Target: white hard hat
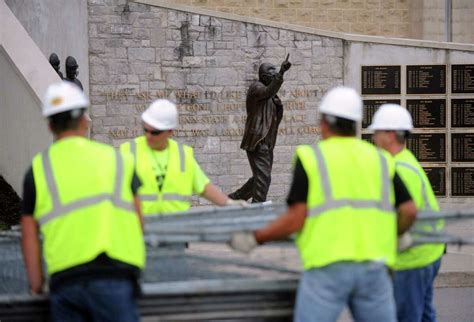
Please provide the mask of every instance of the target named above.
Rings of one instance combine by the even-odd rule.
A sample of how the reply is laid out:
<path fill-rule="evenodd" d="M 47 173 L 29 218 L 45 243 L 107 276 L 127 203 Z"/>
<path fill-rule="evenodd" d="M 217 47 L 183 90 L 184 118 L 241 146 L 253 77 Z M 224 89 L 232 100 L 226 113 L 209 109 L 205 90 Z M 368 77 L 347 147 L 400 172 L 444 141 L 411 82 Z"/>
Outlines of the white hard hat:
<path fill-rule="evenodd" d="M 163 99 L 160 99 L 153 102 L 142 115 L 142 120 L 147 124 L 158 130 L 170 130 L 175 129 L 178 125 L 178 114 L 177 109 L 175 104 L 167 100 Z"/>
<path fill-rule="evenodd" d="M 360 95 L 353 89 L 348 87 L 344 87 L 340 86 L 332 89 L 323 96 L 319 111 L 323 114 L 330 115 L 354 121 L 362 121 L 362 101 Z"/>
<path fill-rule="evenodd" d="M 82 108 L 86 108 L 90 105 L 89 101 L 85 95 L 80 89 L 77 85 L 66 81 L 61 82 L 52 84 L 48 88 L 45 95 L 43 102 L 42 109 L 42 113 L 44 117 L 48 117 L 52 115 L 76 109 Z"/>
<path fill-rule="evenodd" d="M 383 104 L 376 112 L 373 117 L 372 123 L 367 129 L 374 130 L 392 130 L 396 131 L 401 130 L 410 131 L 413 129 L 413 125 L 412 118 L 410 114 L 406 109 L 401 106 L 397 104 Z"/>

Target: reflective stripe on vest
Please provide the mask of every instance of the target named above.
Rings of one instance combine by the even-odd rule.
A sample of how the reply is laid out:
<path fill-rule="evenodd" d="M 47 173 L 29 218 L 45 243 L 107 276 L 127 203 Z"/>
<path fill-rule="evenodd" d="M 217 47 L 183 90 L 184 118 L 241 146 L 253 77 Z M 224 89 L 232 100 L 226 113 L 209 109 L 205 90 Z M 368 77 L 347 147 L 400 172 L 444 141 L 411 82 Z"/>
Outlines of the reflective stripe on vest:
<path fill-rule="evenodd" d="M 191 196 L 176 194 L 178 193 L 163 193 L 162 196 L 161 200 L 166 201 L 182 201 L 189 202 L 193 201 Z M 139 196 L 141 201 L 158 201 L 158 195 L 156 194 L 142 194 Z"/>
<path fill-rule="evenodd" d="M 378 152 L 380 160 L 382 175 L 381 173 L 382 181 L 382 201 L 378 200 L 365 200 L 343 199 L 335 200 L 333 195 L 332 188 L 329 182 L 328 170 L 324 159 L 319 147 L 320 146 L 312 146 L 315 153 L 322 185 L 325 202 L 322 204 L 310 209 L 309 216 L 316 216 L 326 211 L 348 206 L 352 208 L 375 208 L 384 211 L 393 211 L 393 207 L 390 202 L 390 179 L 387 162 L 383 154 L 379 150 Z"/>
<path fill-rule="evenodd" d="M 52 210 L 40 217 L 38 221 L 40 225 L 43 225 L 55 218 L 66 215 L 75 210 L 97 204 L 106 201 L 111 201 L 115 207 L 124 209 L 130 211 L 134 211 L 134 207 L 132 203 L 127 203 L 121 199 L 121 189 L 123 182 L 123 160 L 121 154 L 115 150 L 116 169 L 114 190 L 113 194 L 105 193 L 77 200 L 66 205 L 61 204 L 58 193 L 56 181 L 54 180 L 53 173 L 49 156 L 49 150 L 48 150 L 42 154 L 42 163 L 49 192 L 52 199 Z"/>
<path fill-rule="evenodd" d="M 430 204 L 427 192 L 427 190 L 424 178 L 422 174 L 420 173 L 419 169 L 408 163 L 403 161 L 397 161 L 395 162 L 396 166 L 400 166 L 405 168 L 408 169 L 413 172 L 419 177 L 421 184 L 421 192 L 423 200 L 424 206 L 423 210 L 432 211 L 433 211 L 433 209 Z M 433 221 L 429 221 L 431 232 L 436 232 L 437 230 L 437 224 L 436 220 L 431 220 Z M 416 224 L 411 231 L 414 232 L 420 233 L 422 234 L 427 232 L 425 231 L 419 231 L 417 228 L 416 230 L 417 226 Z M 424 222 L 427 223 L 429 222 Z"/>
<path fill-rule="evenodd" d="M 429 202 L 429 197 L 428 199 L 427 191 L 424 179 L 422 175 L 417 168 L 410 164 L 406 162 L 401 161 L 397 161 L 395 162 L 396 166 L 401 166 L 406 168 L 414 172 L 420 179 L 421 184 L 422 188 L 422 192 L 421 190 L 423 200 L 425 207 L 422 209 L 427 210 L 432 210 L 432 208 Z"/>

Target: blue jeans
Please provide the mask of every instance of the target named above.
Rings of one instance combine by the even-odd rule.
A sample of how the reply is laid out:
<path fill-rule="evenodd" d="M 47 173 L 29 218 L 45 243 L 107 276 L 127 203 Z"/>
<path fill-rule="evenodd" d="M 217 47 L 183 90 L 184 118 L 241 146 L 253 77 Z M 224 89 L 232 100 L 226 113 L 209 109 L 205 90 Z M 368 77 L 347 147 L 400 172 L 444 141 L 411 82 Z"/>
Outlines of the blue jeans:
<path fill-rule="evenodd" d="M 383 263 L 371 262 L 338 262 L 324 267 L 308 270 L 303 273 L 298 289 L 294 319 L 297 322 L 335 322 L 347 304 L 355 321 L 368 322 L 396 322 L 396 315 L 392 284 L 386 268 Z"/>
<path fill-rule="evenodd" d="M 433 283 L 439 270 L 441 263 L 441 258 L 431 264 L 421 268 L 401 271 L 397 271 L 394 278 L 394 291 L 396 303 L 398 322 L 436 322 L 436 313 L 433 304 Z"/>
<path fill-rule="evenodd" d="M 139 321 L 139 317 L 138 310 L 134 294 L 134 287 L 133 282 L 125 279 L 96 279 L 94 280 L 72 282 L 61 286 L 50 294 L 51 310 L 53 321 L 68 322 L 92 321 L 103 322 L 134 322 Z"/>

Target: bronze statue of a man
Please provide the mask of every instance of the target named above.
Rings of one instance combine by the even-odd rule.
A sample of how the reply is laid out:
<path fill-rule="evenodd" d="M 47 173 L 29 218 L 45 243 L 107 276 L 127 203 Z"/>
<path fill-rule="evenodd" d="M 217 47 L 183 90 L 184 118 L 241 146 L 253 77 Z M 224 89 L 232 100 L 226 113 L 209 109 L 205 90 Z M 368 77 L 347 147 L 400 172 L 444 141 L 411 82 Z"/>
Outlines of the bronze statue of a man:
<path fill-rule="evenodd" d="M 83 87 L 81 82 L 77 79 L 78 71 L 78 65 L 75 58 L 69 55 L 66 59 L 66 77 L 64 80 L 71 82 L 75 84 L 83 91 Z"/>
<path fill-rule="evenodd" d="M 246 104 L 247 117 L 244 134 L 240 148 L 246 150 L 247 155 L 252 171 L 252 177 L 240 188 L 229 195 L 230 198 L 247 200 L 252 198 L 252 203 L 265 202 L 271 181 L 271 172 L 273 160 L 273 150 L 275 146 L 278 130 L 283 114 L 283 105 L 277 94 L 283 82 L 283 74 L 290 69 L 291 64 L 288 60 L 289 54 L 286 59 L 281 65 L 279 72 L 276 72 L 276 68 L 273 64 L 265 63 L 261 64 L 259 68 L 259 80 L 252 83 L 247 93 Z"/>

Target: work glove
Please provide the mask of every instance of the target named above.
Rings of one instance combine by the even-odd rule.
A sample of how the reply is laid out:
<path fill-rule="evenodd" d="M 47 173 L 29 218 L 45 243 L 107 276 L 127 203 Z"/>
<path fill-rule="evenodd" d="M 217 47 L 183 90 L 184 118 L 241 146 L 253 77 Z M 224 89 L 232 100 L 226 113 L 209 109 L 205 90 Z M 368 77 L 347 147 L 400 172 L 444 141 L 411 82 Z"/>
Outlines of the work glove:
<path fill-rule="evenodd" d="M 410 233 L 407 232 L 398 237 L 397 242 L 397 249 L 399 253 L 400 253 L 411 247 L 413 244 L 413 240 L 410 234 Z"/>
<path fill-rule="evenodd" d="M 226 206 L 233 206 L 248 207 L 250 205 L 247 201 L 243 200 L 234 200 L 230 198 L 226 201 Z"/>
<path fill-rule="evenodd" d="M 231 238 L 230 245 L 234 250 L 247 254 L 250 253 L 258 244 L 256 240 L 253 232 L 237 232 L 233 234 Z"/>

